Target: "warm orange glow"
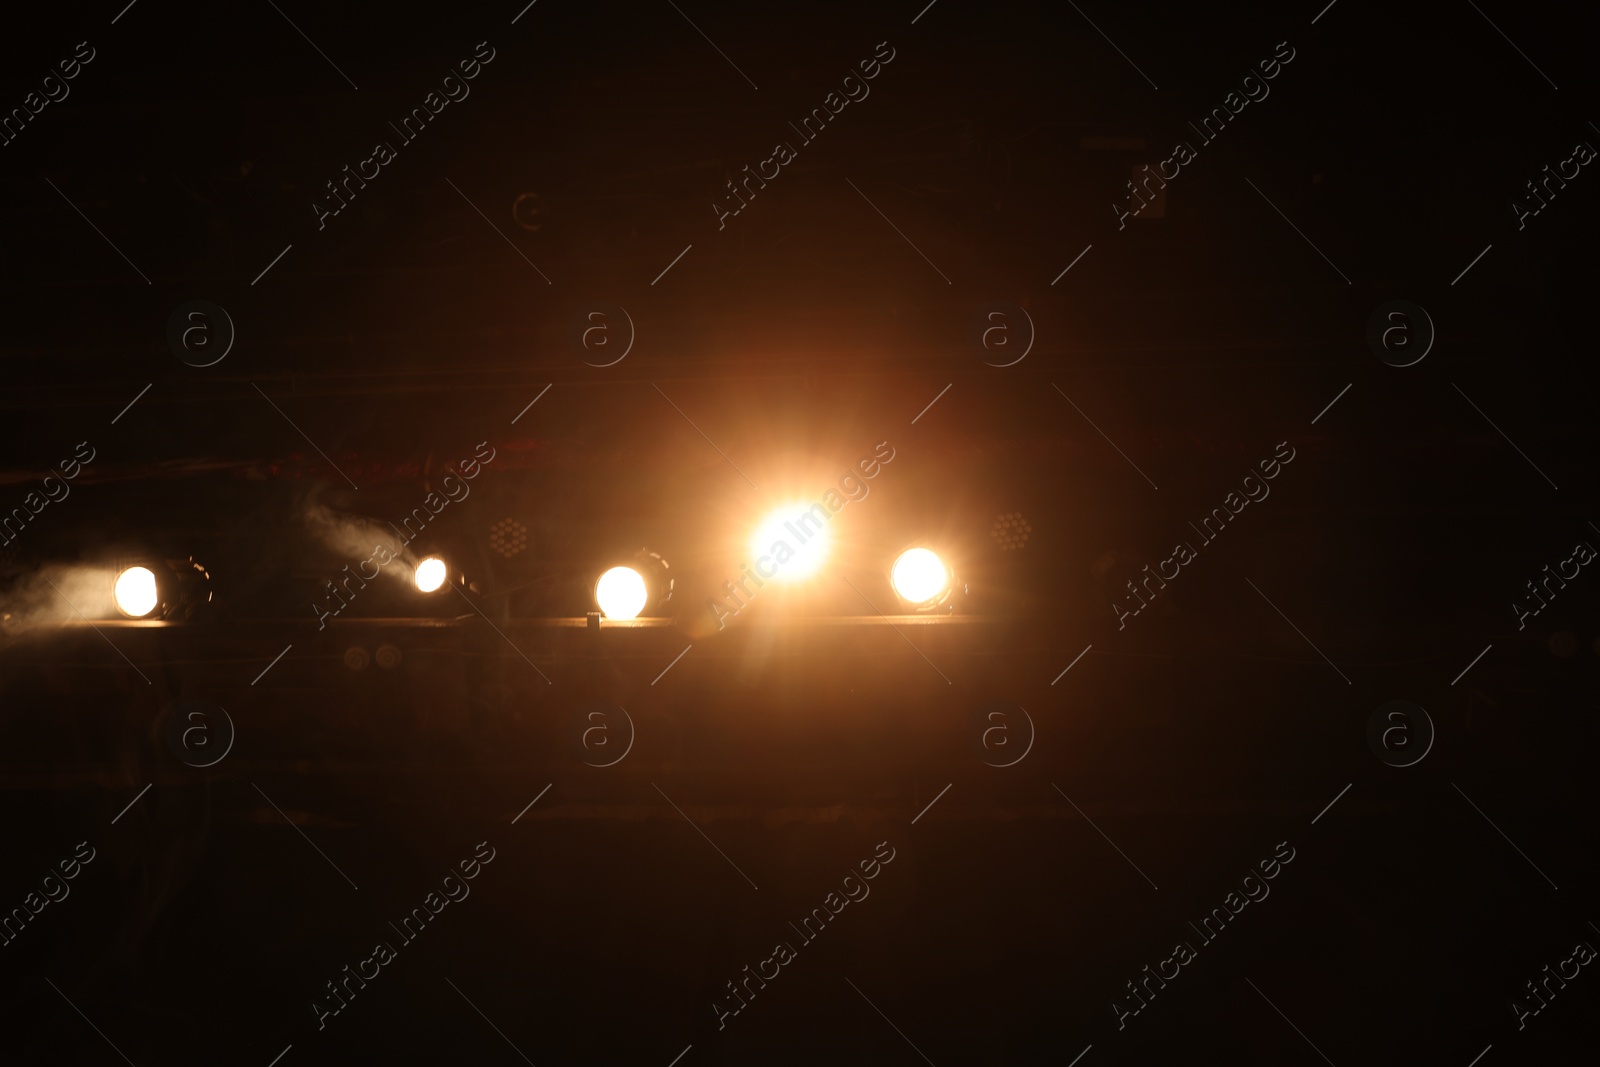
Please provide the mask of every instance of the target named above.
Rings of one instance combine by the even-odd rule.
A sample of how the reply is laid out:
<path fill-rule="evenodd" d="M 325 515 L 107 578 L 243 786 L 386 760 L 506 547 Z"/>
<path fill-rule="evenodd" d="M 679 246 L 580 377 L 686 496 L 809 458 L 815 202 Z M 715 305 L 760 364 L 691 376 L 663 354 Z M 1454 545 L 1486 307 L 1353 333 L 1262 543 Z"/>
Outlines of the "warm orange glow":
<path fill-rule="evenodd" d="M 596 603 L 605 617 L 613 619 L 634 619 L 642 612 L 648 600 L 648 590 L 644 578 L 632 568 L 619 566 L 605 571 L 596 583 L 595 594 Z"/>
<path fill-rule="evenodd" d="M 415 583 L 418 589 L 425 593 L 436 591 L 445 583 L 447 575 L 447 567 L 443 560 L 438 557 L 428 557 L 418 564 L 415 574 Z"/>
<path fill-rule="evenodd" d="M 158 594 L 155 576 L 151 570 L 141 566 L 125 568 L 115 579 L 114 595 L 117 606 L 124 614 L 136 618 L 148 615 L 157 606 Z"/>
<path fill-rule="evenodd" d="M 773 570 L 772 580 L 783 582 L 800 580 L 815 574 L 827 559 L 831 541 L 828 525 L 831 515 L 824 505 L 795 502 L 771 511 L 757 526 L 749 543 L 749 553 L 757 571 L 764 576 Z"/>
<path fill-rule="evenodd" d="M 934 600 L 947 590 L 951 583 L 950 571 L 937 554 L 926 548 L 913 548 L 903 553 L 896 561 L 891 571 L 891 583 L 898 596 L 912 604 L 922 604 Z"/>

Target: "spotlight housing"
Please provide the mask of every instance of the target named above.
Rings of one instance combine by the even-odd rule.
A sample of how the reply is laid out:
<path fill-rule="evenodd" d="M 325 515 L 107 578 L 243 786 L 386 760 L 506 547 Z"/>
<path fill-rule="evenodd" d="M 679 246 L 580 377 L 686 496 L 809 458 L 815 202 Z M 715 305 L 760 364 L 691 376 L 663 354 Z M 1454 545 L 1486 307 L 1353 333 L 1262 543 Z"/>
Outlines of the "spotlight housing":
<path fill-rule="evenodd" d="M 966 590 L 959 582 L 951 564 L 932 550 L 921 545 L 914 545 L 901 552 L 889 570 L 889 584 L 906 609 L 916 612 L 952 611 L 958 595 Z"/>
<path fill-rule="evenodd" d="M 660 554 L 647 549 L 641 549 L 630 557 L 615 560 L 598 575 L 592 594 L 594 602 L 606 619 L 619 620 L 633 619 L 645 614 L 657 614 L 671 598 L 674 584 L 669 565 Z"/>
<path fill-rule="evenodd" d="M 112 601 L 118 613 L 127 618 L 177 621 L 189 619 L 212 602 L 209 571 L 192 557 L 178 560 L 137 559 L 118 566 L 112 585 Z"/>

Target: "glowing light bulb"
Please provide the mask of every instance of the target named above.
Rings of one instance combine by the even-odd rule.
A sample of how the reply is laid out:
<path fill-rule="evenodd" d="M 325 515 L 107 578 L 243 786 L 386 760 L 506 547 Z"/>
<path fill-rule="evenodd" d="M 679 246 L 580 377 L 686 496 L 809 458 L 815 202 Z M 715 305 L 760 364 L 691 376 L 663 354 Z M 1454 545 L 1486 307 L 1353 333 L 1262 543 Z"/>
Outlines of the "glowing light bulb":
<path fill-rule="evenodd" d="M 830 514 L 822 504 L 809 505 L 797 502 L 773 511 L 758 524 L 749 543 L 749 551 L 756 570 L 765 576 L 765 569 L 774 570 L 773 580 L 782 582 L 800 580 L 815 574 L 826 561 L 831 543 L 831 536 L 827 524 Z M 770 560 L 766 568 L 762 566 L 763 559 Z"/>
<path fill-rule="evenodd" d="M 595 600 L 601 611 L 608 619 L 634 619 L 642 612 L 648 600 L 648 591 L 644 578 L 636 571 L 629 567 L 618 566 L 605 571 L 597 581 L 595 589 Z"/>
<path fill-rule="evenodd" d="M 949 570 L 937 554 L 925 548 L 913 548 L 901 554 L 891 569 L 891 583 L 896 593 L 904 600 L 913 604 L 922 604 L 934 600 L 949 588 L 951 581 Z"/>
<path fill-rule="evenodd" d="M 442 587 L 447 578 L 447 568 L 445 563 L 440 557 L 428 557 L 420 562 L 416 569 L 414 580 L 419 592 L 430 593 Z"/>
<path fill-rule="evenodd" d="M 138 618 L 150 614 L 157 605 L 159 597 L 154 572 L 140 565 L 124 569 L 116 578 L 114 588 L 114 598 L 118 609 L 128 616 Z"/>

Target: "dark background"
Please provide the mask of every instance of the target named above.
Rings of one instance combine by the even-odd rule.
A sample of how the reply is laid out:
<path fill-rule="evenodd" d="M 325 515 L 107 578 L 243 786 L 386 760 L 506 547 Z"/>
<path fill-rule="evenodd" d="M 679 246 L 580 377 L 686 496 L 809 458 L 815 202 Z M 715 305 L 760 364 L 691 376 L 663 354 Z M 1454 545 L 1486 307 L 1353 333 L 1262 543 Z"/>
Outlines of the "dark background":
<path fill-rule="evenodd" d="M 1587 967 L 1519 1031 L 1511 1002 L 1595 928 L 1596 576 L 1587 567 L 1519 630 L 1512 601 L 1582 540 L 1598 546 L 1592 341 L 1596 200 L 1591 164 L 1519 231 L 1512 201 L 1595 129 L 1596 11 L 1580 4 L 1115 5 L 575 3 L 387 7 L 113 2 L 8 14 L 0 108 L 16 107 L 84 39 L 97 55 L 0 153 L 4 511 L 87 439 L 97 458 L 0 553 L 1 909 L 13 909 L 82 840 L 98 855 L 0 954 L 3 1063 L 660 1063 L 1060 1063 L 1409 1063 L 1560 1063 L 1592 1060 L 1600 980 Z M 306 520 L 319 510 L 398 522 L 486 439 L 497 455 L 427 534 L 473 585 L 427 598 L 377 586 L 321 631 L 311 605 L 321 582 L 355 561 Z M 689 620 L 745 560 L 745 530 L 770 505 L 818 495 L 885 439 L 896 457 L 834 521 L 835 563 L 805 596 L 768 591 L 719 634 Z M 203 561 L 215 601 L 190 619 L 155 625 L 37 614 L 37 576 L 53 567 L 106 568 L 134 553 Z M 497 859 L 321 1031 L 309 1003 L 486 839 Z M 1119 627 L 1110 604 L 1284 440 L 1296 457 L 1148 609 Z M 723 1030 L 712 1002 L 884 840 L 897 858 Z M 1111 1005 L 1282 841 L 1296 859 L 1123 1030 Z M 675 594 L 659 625 L 583 630 L 594 574 L 644 544 L 674 563 Z M 895 619 L 887 564 L 915 540 L 949 549 L 969 590 L 951 620 Z M 1438 336 L 1421 363 L 1390 367 L 1366 340 L 1373 310 L 1397 298 L 1425 307 Z M 226 308 L 238 338 L 221 363 L 192 368 L 167 343 L 174 310 L 197 298 Z M 165 731 L 185 700 L 225 707 L 238 736 L 209 770 L 178 760 Z M 1367 741 L 1373 712 L 1392 699 L 1425 707 L 1436 736 L 1420 763 L 1389 767 Z M 1133 168 L 1167 158 L 1179 138 L 1199 151 L 1167 189 L 1164 218 L 1115 221 Z M 1284 40 L 1297 54 L 1211 145 L 1187 129 Z M 638 336 L 624 361 L 591 367 L 571 338 L 593 300 L 625 307 Z M 388 130 L 483 40 L 497 55 L 411 145 Z M 810 145 L 788 130 L 884 40 L 896 56 Z M 997 300 L 1026 309 L 1036 342 L 1013 367 L 971 343 L 973 316 Z M 585 763 L 583 713 L 601 699 L 627 708 L 635 745 L 610 768 Z M 382 138 L 399 156 L 319 231 L 311 201 Z M 782 139 L 799 155 L 720 231 L 711 205 Z M 1009 768 L 985 763 L 983 713 L 1026 708 L 1035 744 Z M 1027 544 L 1007 549 L 993 533 L 1003 514 L 1026 516 Z M 524 531 L 521 552 L 495 550 L 504 520 Z M 388 644 L 399 666 L 347 664 Z"/>

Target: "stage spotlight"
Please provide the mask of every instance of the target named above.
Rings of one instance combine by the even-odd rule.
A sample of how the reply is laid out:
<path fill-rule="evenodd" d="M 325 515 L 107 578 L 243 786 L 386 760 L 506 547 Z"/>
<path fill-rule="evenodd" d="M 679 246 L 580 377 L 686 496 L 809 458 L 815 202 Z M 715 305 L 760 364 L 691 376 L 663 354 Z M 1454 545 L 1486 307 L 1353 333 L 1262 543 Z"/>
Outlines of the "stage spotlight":
<path fill-rule="evenodd" d="M 771 579 L 782 582 L 800 580 L 814 575 L 827 559 L 831 539 L 827 524 L 831 516 L 822 504 L 808 505 L 797 502 L 773 511 L 758 524 L 749 544 L 749 552 L 757 570 L 761 571 L 762 560 L 771 560 L 775 573 Z"/>
<path fill-rule="evenodd" d="M 618 620 L 636 618 L 643 610 L 649 598 L 646 583 L 642 575 L 631 567 L 619 566 L 605 571 L 596 583 L 595 600 L 605 617 Z"/>
<path fill-rule="evenodd" d="M 445 562 L 437 556 L 431 556 L 422 560 L 417 566 L 414 577 L 415 585 L 422 593 L 431 593 L 441 588 L 447 580 L 447 568 Z"/>
<path fill-rule="evenodd" d="M 148 568 L 141 566 L 132 566 L 124 569 L 116 576 L 114 587 L 114 599 L 119 610 L 130 618 L 141 618 L 150 615 L 157 607 L 160 601 L 155 573 Z"/>
<path fill-rule="evenodd" d="M 948 589 L 950 582 L 949 572 L 937 554 L 926 548 L 913 548 L 901 554 L 894 564 L 891 573 L 891 582 L 896 593 L 903 599 L 912 604 L 919 604 L 932 600 Z"/>
<path fill-rule="evenodd" d="M 648 549 L 642 549 L 630 556 L 614 558 L 614 564 L 603 570 L 594 587 L 594 601 L 606 619 L 615 620 L 634 619 L 647 612 L 659 615 L 659 609 L 671 599 L 674 584 L 669 565 L 661 555 Z"/>
<path fill-rule="evenodd" d="M 147 556 L 137 558 L 141 561 L 118 566 L 112 586 L 112 601 L 118 614 L 131 618 L 177 622 L 190 620 L 209 609 L 213 599 L 208 570 L 191 556 L 184 559 L 163 559 Z"/>
<path fill-rule="evenodd" d="M 907 605 L 919 610 L 930 610 L 948 602 L 956 584 L 951 568 L 934 552 L 926 548 L 914 547 L 902 553 L 891 567 L 890 580 L 893 590 Z"/>

